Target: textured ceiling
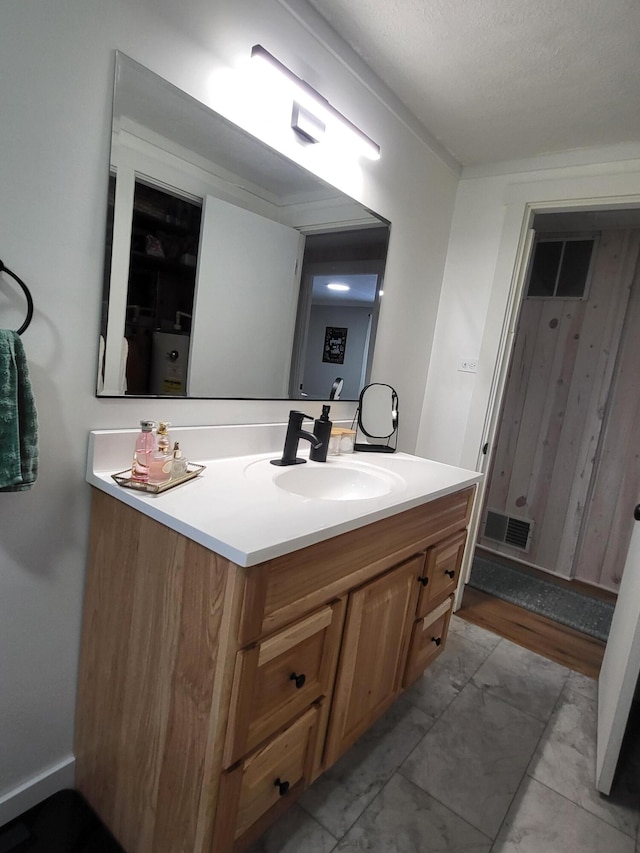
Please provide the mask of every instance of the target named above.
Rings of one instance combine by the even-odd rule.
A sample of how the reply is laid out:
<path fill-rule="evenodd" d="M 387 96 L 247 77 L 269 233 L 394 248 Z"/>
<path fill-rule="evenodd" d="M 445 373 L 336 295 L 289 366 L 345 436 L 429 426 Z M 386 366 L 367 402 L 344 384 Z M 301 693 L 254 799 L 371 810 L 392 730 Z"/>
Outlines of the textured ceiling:
<path fill-rule="evenodd" d="M 462 165 L 498 162 L 575 149 L 640 142 L 640 0 L 407 0 L 310 0 L 314 7 L 400 99 L 430 133 Z"/>

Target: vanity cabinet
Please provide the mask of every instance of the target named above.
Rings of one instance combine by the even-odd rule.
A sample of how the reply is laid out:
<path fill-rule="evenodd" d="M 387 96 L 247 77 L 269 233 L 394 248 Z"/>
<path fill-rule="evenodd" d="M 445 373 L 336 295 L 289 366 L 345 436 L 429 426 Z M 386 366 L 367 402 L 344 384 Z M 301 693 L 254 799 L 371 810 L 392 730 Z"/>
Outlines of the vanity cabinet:
<path fill-rule="evenodd" d="M 240 853 L 369 727 L 443 649 L 475 490 L 470 487 L 252 567 L 239 566 L 100 490 L 94 490 L 79 681 L 76 734 L 76 785 L 129 853 Z"/>

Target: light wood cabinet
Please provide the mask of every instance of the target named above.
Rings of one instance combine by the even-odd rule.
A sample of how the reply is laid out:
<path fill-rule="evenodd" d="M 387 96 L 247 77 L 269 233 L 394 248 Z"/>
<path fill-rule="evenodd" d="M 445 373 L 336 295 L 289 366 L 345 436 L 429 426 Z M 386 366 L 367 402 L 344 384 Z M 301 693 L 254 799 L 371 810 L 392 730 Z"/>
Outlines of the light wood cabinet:
<path fill-rule="evenodd" d="M 343 641 L 343 648 L 334 696 L 325 759 L 327 765 L 333 764 L 356 739 L 386 710 L 399 693 L 410 632 L 415 614 L 418 591 L 417 578 L 424 562 L 424 556 L 410 560 L 351 593 Z"/>
<path fill-rule="evenodd" d="M 76 720 L 76 785 L 129 853 L 240 853 L 358 738 L 443 649 L 475 490 L 468 488 L 328 540 L 248 568 L 240 567 L 100 491 L 94 491 Z"/>

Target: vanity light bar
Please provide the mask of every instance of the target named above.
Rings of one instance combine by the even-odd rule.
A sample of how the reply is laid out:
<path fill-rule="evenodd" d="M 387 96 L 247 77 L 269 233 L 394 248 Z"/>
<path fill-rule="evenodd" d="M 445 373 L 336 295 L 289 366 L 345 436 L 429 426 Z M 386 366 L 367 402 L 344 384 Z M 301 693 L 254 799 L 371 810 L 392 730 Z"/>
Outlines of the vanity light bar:
<path fill-rule="evenodd" d="M 359 150 L 367 159 L 376 160 L 380 159 L 380 147 L 369 137 L 334 107 L 321 95 L 307 83 L 296 75 L 259 44 L 252 47 L 251 58 L 265 63 L 277 71 L 298 89 L 301 94 L 311 99 L 352 133 L 359 143 Z M 324 131 L 324 123 L 299 104 L 294 102 L 292 121 L 292 128 L 298 133 L 312 142 L 317 142 Z"/>
<path fill-rule="evenodd" d="M 318 118 L 298 103 L 294 101 L 291 122 L 291 126 L 298 134 L 311 143 L 318 143 L 322 138 L 326 129 L 326 125 Z"/>

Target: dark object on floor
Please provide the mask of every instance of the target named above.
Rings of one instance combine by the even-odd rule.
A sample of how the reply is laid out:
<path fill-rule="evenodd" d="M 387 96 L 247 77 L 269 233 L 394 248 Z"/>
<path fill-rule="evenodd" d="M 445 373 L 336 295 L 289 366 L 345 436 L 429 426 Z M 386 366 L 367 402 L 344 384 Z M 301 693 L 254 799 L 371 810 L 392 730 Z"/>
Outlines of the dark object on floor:
<path fill-rule="evenodd" d="M 606 642 L 609 632 L 614 609 L 614 604 L 576 592 L 483 557 L 474 556 L 469 586 L 517 605 L 600 640 Z"/>
<path fill-rule="evenodd" d="M 0 828 L 0 853 L 126 853 L 104 826 L 88 804 L 78 792 L 69 789 L 58 792 L 7 824 Z"/>

